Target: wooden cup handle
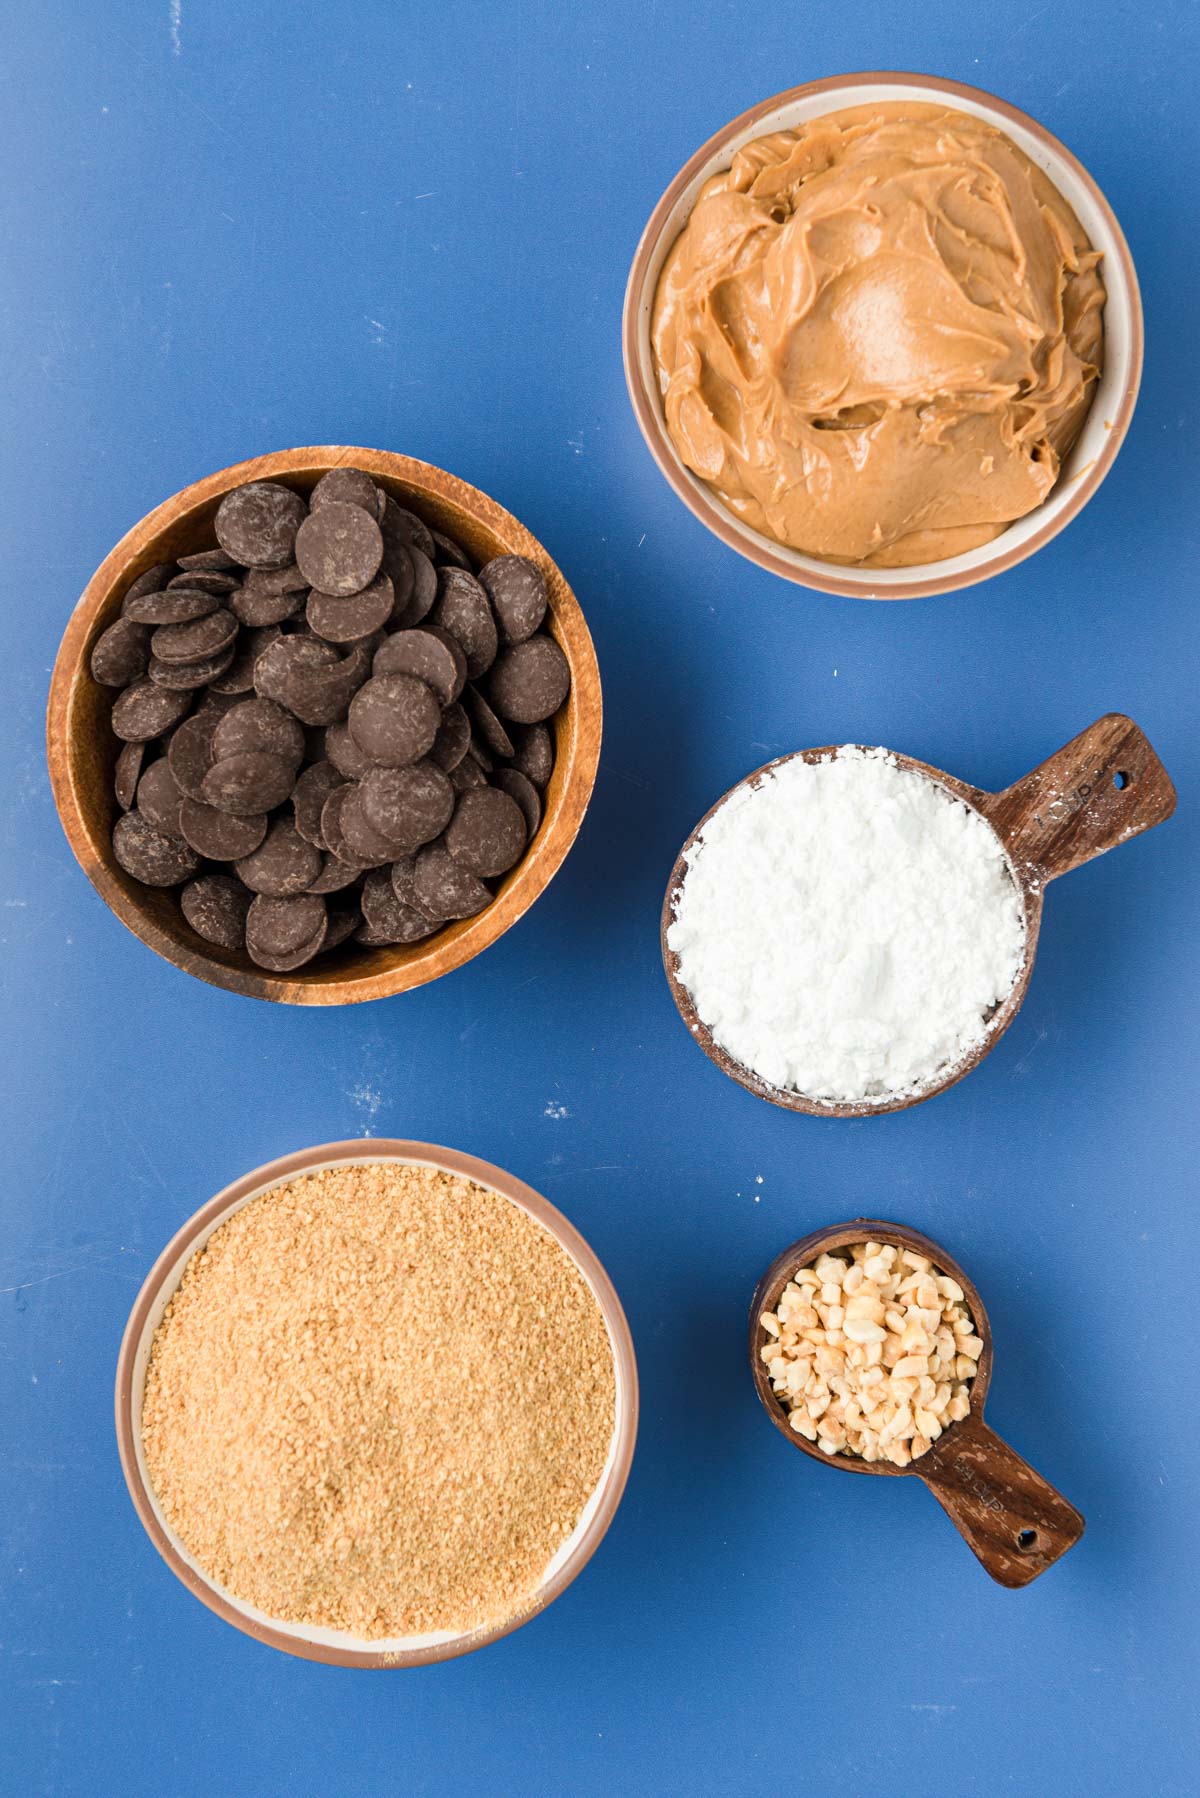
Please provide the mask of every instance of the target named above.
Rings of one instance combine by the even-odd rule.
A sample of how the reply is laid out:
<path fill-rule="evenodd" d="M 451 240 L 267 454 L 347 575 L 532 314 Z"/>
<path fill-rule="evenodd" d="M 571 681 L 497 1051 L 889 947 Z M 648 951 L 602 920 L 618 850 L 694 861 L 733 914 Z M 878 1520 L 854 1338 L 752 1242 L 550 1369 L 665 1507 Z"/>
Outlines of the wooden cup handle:
<path fill-rule="evenodd" d="M 1085 1526 L 1082 1515 L 973 1412 L 947 1430 L 914 1467 L 992 1578 L 1008 1588 L 1022 1588 L 1047 1569 L 1082 1536 Z"/>
<path fill-rule="evenodd" d="M 1176 794 L 1172 781 L 1143 733 L 1130 718 L 1113 712 L 1098 720 L 1019 782 L 1000 793 L 982 796 L 980 805 L 1001 836 L 1015 861 L 1043 884 L 1163 821 L 1175 810 Z"/>

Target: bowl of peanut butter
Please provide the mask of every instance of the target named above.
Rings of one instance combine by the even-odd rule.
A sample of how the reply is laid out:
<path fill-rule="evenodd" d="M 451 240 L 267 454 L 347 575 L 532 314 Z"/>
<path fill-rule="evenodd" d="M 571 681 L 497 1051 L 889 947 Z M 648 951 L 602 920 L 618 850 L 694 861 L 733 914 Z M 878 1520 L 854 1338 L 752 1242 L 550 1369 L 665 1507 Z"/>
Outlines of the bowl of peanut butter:
<path fill-rule="evenodd" d="M 626 293 L 622 335 L 627 383 L 640 428 L 669 485 L 719 538 L 758 565 L 812 588 L 866 599 L 910 598 L 962 588 L 1014 566 L 1050 540 L 1089 500 L 1112 465 L 1134 409 L 1142 363 L 1142 314 L 1135 270 L 1117 219 L 1092 177 L 1042 125 L 982 91 L 927 76 L 874 73 L 813 82 L 760 103 L 717 133 L 684 166 L 658 202 L 637 249 Z"/>

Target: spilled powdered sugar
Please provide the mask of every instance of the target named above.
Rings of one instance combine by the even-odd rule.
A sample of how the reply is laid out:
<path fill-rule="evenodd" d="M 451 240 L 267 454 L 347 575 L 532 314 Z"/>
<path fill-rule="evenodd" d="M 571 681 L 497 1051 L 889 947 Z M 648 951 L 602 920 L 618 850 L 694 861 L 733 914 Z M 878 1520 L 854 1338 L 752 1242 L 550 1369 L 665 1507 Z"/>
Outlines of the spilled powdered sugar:
<path fill-rule="evenodd" d="M 988 822 L 930 778 L 899 766 L 885 750 L 847 746 L 818 764 L 796 758 L 771 769 L 756 786 L 742 785 L 710 818 L 688 854 L 666 941 L 701 1020 L 726 1053 L 772 1086 L 829 1102 L 883 1100 L 919 1092 L 964 1059 L 987 1035 L 988 1019 L 1013 989 L 1024 959 L 1024 905 L 1002 845 Z"/>

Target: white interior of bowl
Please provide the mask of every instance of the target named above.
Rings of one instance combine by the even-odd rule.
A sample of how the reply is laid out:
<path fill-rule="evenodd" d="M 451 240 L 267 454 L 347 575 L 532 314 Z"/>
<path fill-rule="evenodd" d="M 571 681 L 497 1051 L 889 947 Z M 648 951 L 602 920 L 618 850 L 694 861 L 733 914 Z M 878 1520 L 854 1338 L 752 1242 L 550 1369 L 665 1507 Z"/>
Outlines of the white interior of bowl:
<path fill-rule="evenodd" d="M 154 1334 L 191 1258 L 202 1250 L 211 1234 L 230 1216 L 282 1182 L 333 1168 L 390 1161 L 441 1168 L 434 1158 L 398 1157 L 364 1149 L 362 1156 L 340 1157 L 298 1170 L 294 1176 L 276 1175 L 263 1182 L 224 1212 L 180 1253 L 166 1274 L 138 1342 L 133 1367 L 131 1393 L 134 1450 L 140 1475 L 157 1522 L 183 1562 L 233 1609 L 254 1625 L 271 1629 L 296 1641 L 374 1657 L 403 1654 L 456 1641 L 467 1642 L 471 1636 L 455 1631 L 430 1632 L 400 1637 L 367 1639 L 336 1629 L 281 1621 L 242 1600 L 218 1583 L 193 1557 L 164 1516 L 147 1468 L 140 1424 L 147 1368 Z M 603 1471 L 571 1536 L 560 1546 L 546 1569 L 538 1590 L 545 1588 L 574 1553 L 588 1529 L 613 1474 L 621 1418 L 628 1400 L 616 1345 L 609 1330 L 616 1383 L 614 1431 Z M 603 1315 L 603 1306 L 584 1269 L 575 1264 L 588 1284 Z M 518 1203 L 510 1194 L 498 1192 L 508 1203 Z M 548 1228 L 541 1218 L 534 1218 L 541 1228 Z"/>
<path fill-rule="evenodd" d="M 1046 501 L 991 542 L 964 554 L 935 563 L 899 568 L 858 568 L 832 564 L 788 548 L 743 524 L 681 461 L 663 425 L 663 445 L 684 480 L 710 505 L 718 509 L 737 537 L 795 568 L 797 578 L 835 573 L 839 582 L 866 597 L 886 597 L 890 590 L 903 589 L 920 575 L 972 579 L 1001 557 L 1007 558 L 1058 516 L 1070 502 L 1073 488 L 1099 458 L 1134 370 L 1134 301 L 1109 220 L 1090 187 L 1057 149 L 1002 112 L 981 101 L 913 81 L 855 83 L 852 79 L 843 87 L 823 90 L 783 104 L 731 137 L 709 157 L 677 199 L 654 248 L 638 300 L 637 350 L 639 373 L 647 391 L 658 403 L 660 392 L 651 354 L 650 321 L 661 266 L 691 212 L 703 183 L 726 168 L 742 145 L 776 130 L 788 129 L 825 114 L 864 104 L 903 100 L 940 105 L 985 119 L 1009 137 L 1047 175 L 1075 211 L 1094 248 L 1103 251 L 1102 273 L 1106 284 L 1104 366 L 1083 430 Z"/>

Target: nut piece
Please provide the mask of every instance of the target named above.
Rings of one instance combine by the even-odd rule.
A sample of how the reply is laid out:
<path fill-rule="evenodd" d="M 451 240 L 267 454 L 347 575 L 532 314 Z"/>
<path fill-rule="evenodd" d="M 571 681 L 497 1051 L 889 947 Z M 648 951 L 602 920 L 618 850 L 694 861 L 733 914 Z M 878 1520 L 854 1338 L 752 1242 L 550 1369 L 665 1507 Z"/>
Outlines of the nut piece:
<path fill-rule="evenodd" d="M 797 1270 L 784 1288 L 775 1311 L 759 1315 L 764 1337 L 760 1353 L 792 1429 L 829 1455 L 846 1454 L 903 1467 L 925 1454 L 949 1424 L 967 1417 L 970 1409 L 968 1382 L 974 1378 L 983 1348 L 958 1283 L 936 1271 L 927 1257 L 886 1244 L 863 1241 Z"/>

